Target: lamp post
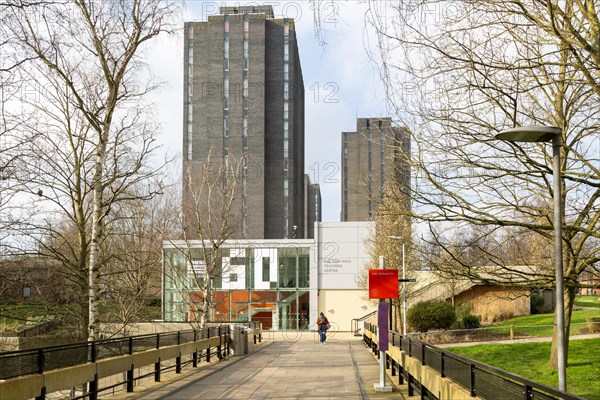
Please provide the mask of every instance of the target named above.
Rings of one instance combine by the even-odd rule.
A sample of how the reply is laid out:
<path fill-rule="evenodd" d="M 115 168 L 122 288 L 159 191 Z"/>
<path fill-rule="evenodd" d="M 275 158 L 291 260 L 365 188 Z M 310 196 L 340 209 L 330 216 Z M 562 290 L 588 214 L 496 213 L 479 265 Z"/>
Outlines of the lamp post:
<path fill-rule="evenodd" d="M 496 139 L 513 142 L 552 142 L 553 150 L 553 201 L 554 223 L 555 251 L 555 276 L 556 306 L 557 336 L 557 357 L 559 389 L 566 392 L 566 368 L 565 335 L 564 304 L 563 261 L 562 242 L 562 206 L 561 189 L 560 152 L 562 145 L 562 132 L 560 128 L 549 126 L 523 126 L 502 131 L 495 136 Z"/>
<path fill-rule="evenodd" d="M 407 310 L 407 306 L 406 275 L 405 252 L 405 241 L 403 237 L 397 236 L 387 236 L 389 239 L 400 240 L 402 241 L 402 272 L 403 294 L 403 336 L 406 336 L 407 332 L 407 321 L 406 316 Z"/>

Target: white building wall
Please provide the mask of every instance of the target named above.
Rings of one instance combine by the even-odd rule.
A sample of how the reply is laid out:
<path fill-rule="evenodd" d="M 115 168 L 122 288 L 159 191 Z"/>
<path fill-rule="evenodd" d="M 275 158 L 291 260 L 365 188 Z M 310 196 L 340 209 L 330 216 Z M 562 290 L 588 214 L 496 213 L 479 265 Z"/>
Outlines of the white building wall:
<path fill-rule="evenodd" d="M 374 222 L 365 222 L 325 222 L 316 224 L 316 237 L 318 241 L 317 245 L 319 253 L 318 263 L 319 269 L 319 289 L 360 289 L 357 283 L 357 276 L 362 273 L 365 265 L 370 262 L 365 243 L 371 231 L 374 227 Z"/>
<path fill-rule="evenodd" d="M 335 330 L 346 331 L 351 330 L 351 319 L 359 318 L 373 311 L 376 306 L 368 297 L 366 289 L 359 287 L 357 278 L 364 273 L 364 268 L 369 262 L 369 257 L 365 243 L 374 228 L 374 223 L 369 221 L 362 222 L 321 222 L 315 224 L 315 233 L 317 266 L 311 264 L 311 276 L 310 319 L 311 327 L 315 327 L 319 312 L 323 312 L 333 324 Z"/>

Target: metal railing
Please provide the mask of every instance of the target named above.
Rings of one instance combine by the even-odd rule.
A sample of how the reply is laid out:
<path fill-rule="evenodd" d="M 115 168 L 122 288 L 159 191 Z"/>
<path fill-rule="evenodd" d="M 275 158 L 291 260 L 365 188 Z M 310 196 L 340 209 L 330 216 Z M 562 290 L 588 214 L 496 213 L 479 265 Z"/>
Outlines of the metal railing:
<path fill-rule="evenodd" d="M 360 333 L 360 323 L 365 321 L 367 319 L 377 314 L 377 310 L 376 310 L 372 312 L 363 316 L 364 317 L 356 318 L 351 320 L 351 332 L 352 332 L 354 336 L 361 336 Z"/>
<path fill-rule="evenodd" d="M 61 345 L 25 350 L 0 352 L 0 385 L 10 385 L 13 378 L 27 379 L 36 375 L 46 376 L 48 372 L 70 367 L 81 368 L 93 363 L 97 365 L 111 363 L 112 373 L 95 374 L 91 381 L 79 382 L 75 376 L 68 385 L 79 386 L 68 398 L 96 400 L 99 394 L 110 390 L 114 392 L 120 390 L 132 392 L 136 381 L 151 377 L 158 383 L 161 378 L 161 373 L 173 370 L 177 373 L 181 373 L 182 368 L 189 365 L 196 367 L 204 358 L 208 364 L 213 356 L 221 360 L 231 353 L 231 327 L 227 325 L 205 327 L 202 331 L 192 329 L 184 331 L 151 334 Z M 34 398 L 44 400 L 47 394 L 45 385 L 38 387 L 39 381 L 35 380 L 35 387 L 29 387 L 26 393 L 37 393 Z M 243 325 L 253 330 L 254 342 L 261 341 L 261 325 L 257 322 L 251 323 L 238 323 L 233 325 Z M 133 362 L 120 365 L 119 360 L 124 356 L 133 356 Z M 152 351 L 150 358 L 159 357 L 154 361 L 148 361 L 144 355 L 145 351 Z M 165 351 L 166 358 L 161 358 L 156 351 Z M 114 379 L 115 374 L 119 376 L 123 375 L 123 379 Z M 81 390 L 80 384 L 84 384 L 85 390 Z M 136 364 L 136 357 L 142 363 Z M 194 345 L 194 341 L 202 346 Z"/>
<path fill-rule="evenodd" d="M 445 344 L 469 342 L 490 341 L 521 340 L 535 337 L 552 336 L 554 325 L 519 326 L 508 325 L 506 326 L 494 326 L 479 328 L 421 332 L 416 332 L 410 333 L 406 336 L 431 344 Z M 576 335 L 583 331 L 587 331 L 591 332 L 600 331 L 600 323 L 586 322 L 582 323 L 571 323 L 571 335 Z"/>
<path fill-rule="evenodd" d="M 195 341 L 223 334 L 220 327 L 209 327 L 202 330 L 192 330 L 143 335 L 87 342 L 80 342 L 67 345 L 61 345 L 25 350 L 8 351 L 0 353 L 0 381 L 30 374 L 41 374 L 47 371 L 98 361 L 102 359 L 124 355 L 130 355 L 137 352 Z"/>
<path fill-rule="evenodd" d="M 397 332 L 390 331 L 388 336 L 390 345 L 398 347 L 410 357 L 417 359 L 421 365 L 430 367 L 438 373 L 440 377 L 450 379 L 468 391 L 472 395 L 488 400 L 533 399 L 554 400 L 560 399 L 569 400 L 583 400 L 583 398 L 539 383 L 460 355 L 409 337 L 405 337 Z M 422 394 L 428 390 L 421 382 L 417 382 L 403 367 L 386 355 L 386 360 L 394 377 L 398 371 L 401 385 L 407 379 L 409 386 L 409 396 L 415 389 Z M 374 352 L 378 353 L 376 342 L 363 334 L 364 341 Z M 377 333 L 377 325 L 365 323 L 364 329 L 374 333 Z"/>

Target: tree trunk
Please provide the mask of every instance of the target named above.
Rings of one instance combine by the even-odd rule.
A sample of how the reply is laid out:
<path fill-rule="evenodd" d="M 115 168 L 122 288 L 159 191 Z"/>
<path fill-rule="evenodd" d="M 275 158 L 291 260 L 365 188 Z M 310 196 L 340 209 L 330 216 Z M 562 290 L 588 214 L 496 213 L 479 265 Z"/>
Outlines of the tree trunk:
<path fill-rule="evenodd" d="M 565 354 L 565 366 L 568 366 L 568 358 L 569 336 L 570 326 L 575 295 L 575 288 L 569 287 L 564 290 L 564 314 L 565 332 L 564 336 L 565 340 L 564 348 Z M 550 368 L 555 371 L 558 370 L 558 341 L 557 318 L 557 314 L 555 309 L 554 318 L 554 326 L 551 349 L 550 360 Z"/>
<path fill-rule="evenodd" d="M 89 312 L 88 331 L 88 341 L 96 340 L 98 336 L 98 313 L 97 306 L 99 298 L 99 265 L 100 243 L 103 232 L 102 226 L 103 210 L 103 185 L 102 178 L 104 170 L 104 159 L 105 161 L 108 134 L 108 130 L 103 130 L 100 135 L 96 156 L 95 165 L 95 171 L 93 181 L 93 204 L 92 225 L 89 266 L 88 273 L 88 308 Z M 107 125 L 110 126 L 110 120 Z"/>

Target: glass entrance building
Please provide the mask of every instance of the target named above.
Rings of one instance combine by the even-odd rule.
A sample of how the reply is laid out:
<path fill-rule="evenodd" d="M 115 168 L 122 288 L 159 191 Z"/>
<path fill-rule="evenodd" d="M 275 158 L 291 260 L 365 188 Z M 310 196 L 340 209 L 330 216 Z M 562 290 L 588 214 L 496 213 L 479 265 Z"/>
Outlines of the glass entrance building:
<path fill-rule="evenodd" d="M 201 241 L 167 241 L 163 243 L 163 286 L 162 294 L 163 320 L 167 322 L 196 321 L 205 313 L 207 321 L 223 322 L 228 321 L 259 321 L 265 330 L 315 330 L 318 314 L 323 311 L 336 331 L 350 331 L 352 319 L 361 317 L 376 309 L 376 304 L 369 301 L 366 287 L 361 287 L 359 277 L 364 274 L 370 260 L 366 244 L 369 234 L 374 228 L 374 223 L 369 221 L 356 222 L 316 222 L 314 232 L 314 239 L 229 239 L 215 250 L 208 242 L 203 246 Z"/>
<path fill-rule="evenodd" d="M 210 246 L 202 246 L 200 241 L 186 242 L 171 242 L 164 247 L 163 296 L 163 316 L 165 321 L 193 321 L 198 319 L 201 313 L 205 293 L 211 293 L 207 300 L 209 304 L 207 319 L 211 321 L 260 321 L 264 329 L 284 330 L 291 329 L 309 329 L 311 251 L 314 247 L 314 240 L 244 241 L 229 241 L 217 250 L 212 250 Z M 209 282 L 204 281 L 207 276 L 211 277 Z"/>

